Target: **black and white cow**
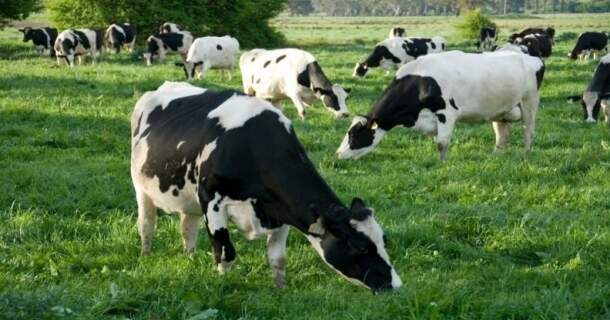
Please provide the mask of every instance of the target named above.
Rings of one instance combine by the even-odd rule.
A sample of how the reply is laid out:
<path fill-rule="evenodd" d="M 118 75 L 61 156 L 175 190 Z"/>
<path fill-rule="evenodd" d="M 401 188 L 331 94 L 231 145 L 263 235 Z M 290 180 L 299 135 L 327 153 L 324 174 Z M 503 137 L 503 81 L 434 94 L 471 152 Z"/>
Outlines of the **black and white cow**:
<path fill-rule="evenodd" d="M 132 142 L 131 173 L 138 205 L 138 226 L 143 254 L 148 254 L 151 250 L 157 207 L 169 213 L 180 213 L 184 252 L 192 252 L 196 245 L 200 220 L 203 216 L 214 252 L 214 259 L 220 274 L 227 271 L 235 260 L 236 252 L 229 236 L 228 221 L 232 220 L 248 239 L 267 236 L 267 256 L 277 287 L 286 287 L 286 241 L 290 225 L 302 232 L 326 263 L 349 280 L 377 291 L 401 286 L 401 281 L 390 262 L 386 249 L 384 234 L 373 213 L 359 198 L 354 199 L 350 207 L 346 207 L 318 173 L 302 147 L 288 119 L 268 102 L 230 90 L 217 92 L 192 86 L 186 83 L 167 82 L 155 91 L 145 93 L 137 102 L 132 118 Z"/>
<path fill-rule="evenodd" d="M 593 52 L 593 58 L 596 59 L 597 55 L 601 52 L 608 53 L 608 34 L 601 32 L 584 32 L 578 37 L 577 42 L 571 53 L 568 54 L 569 57 L 574 60 L 578 58 L 581 60 L 588 60 Z"/>
<path fill-rule="evenodd" d="M 306 108 L 312 105 L 317 98 L 322 101 L 325 107 L 337 117 L 345 117 L 349 114 L 347 109 L 346 100 L 350 91 L 332 83 L 326 76 L 313 55 L 303 50 L 295 49 L 281 49 L 273 50 L 255 49 L 243 54 L 240 58 L 240 66 L 244 91 L 249 95 L 268 100 L 276 107 L 281 108 L 280 102 L 287 98 L 291 99 L 297 110 L 300 117 L 304 120 Z"/>
<path fill-rule="evenodd" d="M 115 53 L 119 53 L 122 47 L 127 46 L 129 47 L 130 51 L 133 51 L 135 44 L 136 37 L 135 28 L 131 24 L 127 23 L 122 23 L 118 24 L 113 24 L 108 27 L 105 34 L 105 38 L 107 42 L 108 49 L 114 49 Z"/>
<path fill-rule="evenodd" d="M 531 28 L 527 28 L 522 31 L 521 32 L 512 34 L 509 38 L 509 42 L 514 43 L 516 39 L 520 38 L 524 38 L 528 35 L 535 34 L 539 34 L 546 35 L 550 40 L 552 45 L 554 45 L 554 38 L 556 31 L 554 28 L 550 27 L 544 28 L 538 27 L 535 27 Z"/>
<path fill-rule="evenodd" d="M 493 51 L 494 47 L 496 46 L 497 36 L 497 31 L 495 27 L 484 27 L 480 30 L 479 49 L 481 51 Z"/>
<path fill-rule="evenodd" d="M 74 58 L 78 55 L 80 65 L 83 61 L 83 55 L 88 54 L 91 56 L 93 65 L 95 64 L 97 57 L 101 54 L 103 45 L 103 30 L 85 29 L 69 29 L 61 32 L 55 41 L 54 48 L 56 52 L 57 62 L 60 65 L 62 57 L 71 68 L 74 64 Z"/>
<path fill-rule="evenodd" d="M 572 96 L 567 99 L 572 102 L 580 101 L 583 108 L 583 114 L 586 122 L 594 123 L 598 119 L 600 109 L 602 109 L 605 116 L 605 121 L 609 126 L 610 124 L 610 53 L 601 58 L 600 62 L 595 71 L 592 79 L 585 91 L 581 96 Z"/>
<path fill-rule="evenodd" d="M 521 120 L 524 127 L 525 150 L 531 150 L 540 95 L 539 89 L 544 73 L 544 64 L 542 59 L 523 54 L 516 45 L 517 52 L 507 50 L 478 54 L 453 51 L 425 56 L 403 66 L 367 115 L 356 117 L 337 151 L 338 157 L 342 159 L 361 157 L 374 149 L 386 133 L 394 127 L 400 125 L 415 129 L 425 134 L 435 136 L 441 160 L 445 160 L 454 127 L 457 122 L 480 121 L 492 121 L 496 136 L 496 150 L 502 150 L 510 139 L 510 122 Z"/>
<path fill-rule="evenodd" d="M 238 40 L 229 36 L 221 37 L 202 37 L 194 40 L 188 51 L 186 60 L 183 65 L 186 76 L 188 80 L 193 78 L 198 67 L 197 78 L 202 79 L 209 69 L 218 69 L 222 71 L 228 68 L 229 80 L 232 80 L 232 73 L 240 48 Z"/>
<path fill-rule="evenodd" d="M 173 53 L 177 53 L 182 56 L 183 62 L 186 61 L 186 57 L 189 49 L 193 41 L 193 37 L 189 31 L 180 31 L 176 33 L 163 33 L 151 36 L 146 40 L 147 48 L 143 56 L 148 66 L 152 65 L 153 60 L 157 59 L 161 63 L 163 62 L 167 54 Z"/>
<path fill-rule="evenodd" d="M 553 44 L 551 39 L 545 34 L 536 33 L 538 34 L 529 34 L 522 38 L 516 38 L 513 43 L 526 46 L 530 55 L 545 58 L 550 57 L 552 53 L 552 48 Z"/>
<path fill-rule="evenodd" d="M 23 42 L 27 42 L 31 40 L 34 46 L 40 55 L 44 54 L 48 54 L 52 57 L 55 57 L 55 51 L 53 47 L 54 44 L 58 35 L 57 29 L 53 28 L 46 27 L 42 28 L 36 28 L 27 27 L 18 30 L 23 33 Z"/>
<path fill-rule="evenodd" d="M 182 27 L 174 23 L 169 22 L 165 22 L 161 27 L 160 26 L 159 33 L 178 33 L 179 31 L 183 31 Z"/>
<path fill-rule="evenodd" d="M 388 38 L 402 38 L 406 36 L 406 31 L 404 28 L 396 26 L 397 27 L 393 27 L 390 31 Z"/>
<path fill-rule="evenodd" d="M 364 62 L 357 63 L 352 76 L 364 77 L 368 73 L 369 69 L 379 67 L 384 70 L 388 71 L 397 69 L 404 64 L 426 54 L 441 52 L 445 50 L 445 40 L 441 37 L 436 37 L 432 38 L 395 38 L 387 39 L 377 44 L 371 53 Z"/>

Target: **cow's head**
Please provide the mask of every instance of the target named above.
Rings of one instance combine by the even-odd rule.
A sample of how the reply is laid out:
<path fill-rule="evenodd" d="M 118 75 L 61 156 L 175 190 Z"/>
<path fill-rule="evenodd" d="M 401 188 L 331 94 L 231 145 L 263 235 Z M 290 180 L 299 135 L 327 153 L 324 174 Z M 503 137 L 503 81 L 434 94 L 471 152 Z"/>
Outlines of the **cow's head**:
<path fill-rule="evenodd" d="M 199 62 L 195 63 L 186 61 L 183 63 L 177 63 L 174 65 L 182 67 L 185 73 L 187 80 L 190 80 L 194 78 L 196 69 L 197 67 L 202 65 L 203 63 L 204 62 Z"/>
<path fill-rule="evenodd" d="M 22 29 L 18 29 L 19 31 L 23 33 L 23 42 L 27 42 L 31 40 L 32 40 L 33 35 L 33 31 L 30 27 L 26 27 Z"/>
<path fill-rule="evenodd" d="M 161 61 L 164 57 L 164 50 L 162 41 L 158 37 L 152 36 L 147 39 L 147 49 L 143 54 L 143 58 L 145 59 L 147 66 L 151 66 L 154 59 L 160 59 Z"/>
<path fill-rule="evenodd" d="M 386 133 L 386 131 L 378 127 L 377 123 L 369 118 L 362 116 L 355 116 L 351 125 L 336 153 L 339 159 L 357 159 L 372 151 L 379 143 Z"/>
<path fill-rule="evenodd" d="M 540 41 L 536 36 L 532 35 L 529 35 L 523 38 L 519 38 L 516 43 L 523 46 L 527 47 L 527 53 L 532 56 L 539 57 L 543 56 L 542 55 L 540 47 Z"/>
<path fill-rule="evenodd" d="M 404 37 L 406 32 L 406 31 L 404 28 L 400 27 L 395 27 L 393 28 L 392 28 L 390 33 L 392 37 Z"/>
<path fill-rule="evenodd" d="M 354 77 L 358 76 L 359 77 L 365 77 L 369 70 L 369 68 L 365 61 L 364 63 L 357 63 L 354 69 L 353 74 Z"/>
<path fill-rule="evenodd" d="M 347 88 L 345 89 L 340 86 L 336 85 L 332 85 L 330 89 L 314 88 L 314 91 L 317 97 L 323 102 L 324 106 L 332 112 L 337 117 L 347 117 L 349 114 L 347 106 L 346 101 L 352 89 Z"/>
<path fill-rule="evenodd" d="M 586 122 L 591 123 L 595 123 L 599 117 L 600 110 L 602 106 L 607 104 L 607 100 L 610 99 L 610 93 L 601 93 L 597 92 L 585 91 L 582 96 L 571 96 L 566 99 L 570 102 L 580 102 L 583 112 L 583 118 Z"/>
<path fill-rule="evenodd" d="M 386 250 L 386 238 L 382 229 L 376 220 L 372 210 L 366 206 L 362 200 L 355 198 L 352 202 L 351 207 L 335 206 L 326 211 L 321 211 L 312 206 L 313 214 L 319 218 L 314 225 L 319 225 L 311 229 L 317 229 L 324 232 L 318 236 L 309 236 L 310 240 L 325 262 L 351 282 L 367 287 L 376 292 L 387 289 L 396 289 L 402 286 L 401 280 L 392 265 Z"/>

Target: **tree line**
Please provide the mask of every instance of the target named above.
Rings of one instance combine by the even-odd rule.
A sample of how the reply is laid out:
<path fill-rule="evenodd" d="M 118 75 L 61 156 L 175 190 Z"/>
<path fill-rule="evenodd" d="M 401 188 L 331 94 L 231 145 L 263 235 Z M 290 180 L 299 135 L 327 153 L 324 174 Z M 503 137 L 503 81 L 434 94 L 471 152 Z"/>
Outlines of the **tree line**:
<path fill-rule="evenodd" d="M 487 14 L 528 14 L 553 13 L 610 12 L 610 0 L 288 0 L 288 12 L 293 15 L 304 15 L 319 14 L 333 16 L 414 16 L 437 15 L 458 15 L 463 9 L 480 8 Z"/>

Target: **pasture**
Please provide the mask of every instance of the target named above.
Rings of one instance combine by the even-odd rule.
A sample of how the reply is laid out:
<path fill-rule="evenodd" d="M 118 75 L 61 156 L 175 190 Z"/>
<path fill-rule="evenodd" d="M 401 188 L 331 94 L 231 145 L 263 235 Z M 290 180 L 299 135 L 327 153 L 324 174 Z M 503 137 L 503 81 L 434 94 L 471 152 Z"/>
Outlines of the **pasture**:
<path fill-rule="evenodd" d="M 513 144 L 502 154 L 493 154 L 494 136 L 490 124 L 457 124 L 448 161 L 440 163 L 433 139 L 402 128 L 391 131 L 374 152 L 357 161 L 338 161 L 334 154 L 352 119 L 335 120 L 318 102 L 309 112 L 305 122 L 299 120 L 293 105 L 287 100 L 284 108 L 308 154 L 324 178 L 346 203 L 358 195 L 373 208 L 389 239 L 388 252 L 405 285 L 400 291 L 377 295 L 348 283 L 325 265 L 302 235 L 293 230 L 288 241 L 288 289 L 276 290 L 264 254 L 264 240 L 247 241 L 234 229 L 230 230 L 239 257 L 232 271 L 222 277 L 216 273 L 207 236 L 202 229 L 195 254 L 183 255 L 177 216 L 160 215 L 151 256 L 140 257 L 136 227 L 136 203 L 129 173 L 130 138 L 129 117 L 136 101 L 145 91 L 155 89 L 166 80 L 184 80 L 183 70 L 174 66 L 177 56 L 148 68 L 134 55 L 105 56 L 96 66 L 56 67 L 52 59 L 38 57 L 30 43 L 24 44 L 15 28 L 0 30 L 0 319 L 44 319 L 67 318 L 92 319 L 179 319 L 199 315 L 199 319 L 409 319 L 450 318 L 477 319 L 608 319 L 610 313 L 610 129 L 600 121 L 594 125 L 583 122 L 580 106 L 567 104 L 564 97 L 582 93 L 598 61 L 576 62 L 565 58 L 579 32 L 586 30 L 608 31 L 608 15 L 569 15 L 495 19 L 502 31 L 500 39 L 525 26 L 552 25 L 557 29 L 557 43 L 547 63 L 533 153 L 524 154 L 519 124 L 513 124 Z M 351 78 L 354 63 L 365 58 L 374 43 L 383 39 L 393 25 L 405 25 L 408 35 L 445 36 L 451 49 L 474 50 L 473 46 L 453 39 L 452 17 L 396 18 L 279 18 L 274 22 L 293 45 L 312 51 L 331 80 L 353 89 L 348 105 L 352 114 L 366 114 L 392 76 L 375 69 L 364 79 Z M 230 83 L 213 70 L 205 80 L 193 82 L 201 87 L 242 89 L 238 72 Z"/>

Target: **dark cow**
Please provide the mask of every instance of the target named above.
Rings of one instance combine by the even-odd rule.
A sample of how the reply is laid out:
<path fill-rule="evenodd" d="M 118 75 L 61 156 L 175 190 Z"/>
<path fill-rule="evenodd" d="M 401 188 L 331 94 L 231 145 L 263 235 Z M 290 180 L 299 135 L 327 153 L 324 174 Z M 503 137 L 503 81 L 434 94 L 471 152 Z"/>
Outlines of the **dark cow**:
<path fill-rule="evenodd" d="M 590 58 L 591 53 L 593 53 L 593 58 L 596 59 L 598 53 L 603 52 L 607 53 L 608 37 L 608 33 L 598 32 L 584 32 L 578 37 L 576 45 L 568 56 L 574 60 L 578 58 L 581 60 L 586 60 Z"/>
<path fill-rule="evenodd" d="M 203 215 L 206 227 L 214 252 L 214 259 L 220 273 L 226 272 L 235 260 L 236 252 L 228 233 L 228 219 L 232 220 L 248 239 L 267 236 L 267 255 L 277 287 L 286 287 L 286 241 L 290 225 L 302 232 L 326 263 L 351 281 L 376 291 L 401 287 L 401 281 L 391 264 L 385 248 L 384 235 L 371 210 L 359 199 L 354 199 L 350 207 L 346 207 L 321 177 L 307 156 L 288 119 L 268 102 L 233 91 L 216 92 L 192 86 L 186 83 L 166 82 L 157 90 L 144 94 L 137 103 L 132 118 L 132 145 L 131 170 L 138 206 L 138 229 L 141 237 L 143 254 L 150 253 L 155 225 L 157 207 L 169 213 L 180 213 L 183 242 L 186 253 L 195 249 L 199 223 Z"/>
<path fill-rule="evenodd" d="M 441 52 L 445 50 L 445 40 L 441 37 L 436 37 L 432 38 L 393 38 L 387 39 L 377 44 L 371 53 L 364 62 L 357 63 L 352 76 L 364 77 L 368 73 L 369 69 L 379 67 L 384 70 L 388 71 L 397 69 L 404 64 L 426 54 Z"/>
<path fill-rule="evenodd" d="M 552 53 L 552 47 L 553 45 L 551 39 L 547 35 L 543 34 L 530 34 L 522 38 L 516 38 L 513 43 L 519 45 L 523 45 L 528 48 L 529 55 L 545 58 L 550 57 Z"/>
<path fill-rule="evenodd" d="M 108 44 L 106 47 L 114 49 L 115 53 L 119 53 L 122 47 L 126 46 L 130 47 L 129 48 L 132 52 L 135 44 L 136 37 L 135 28 L 131 24 L 127 23 L 122 23 L 118 24 L 113 24 L 108 27 L 105 34 L 105 38 Z"/>
<path fill-rule="evenodd" d="M 397 38 L 395 37 L 401 38 L 406 36 L 406 31 L 404 28 L 400 27 L 393 27 L 390 31 L 388 38 Z"/>
<path fill-rule="evenodd" d="M 521 32 L 512 34 L 509 38 L 509 42 L 514 43 L 514 41 L 518 38 L 524 38 L 528 35 L 533 34 L 539 34 L 546 35 L 550 40 L 552 45 L 554 45 L 554 38 L 556 30 L 555 29 L 551 27 L 543 28 L 537 27 L 533 27 L 535 28 L 527 28 L 522 31 Z"/>
<path fill-rule="evenodd" d="M 567 99 L 572 102 L 580 101 L 583 109 L 584 118 L 586 122 L 594 123 L 598 119 L 600 109 L 603 109 L 606 123 L 610 126 L 610 105 L 609 101 L 610 97 L 610 53 L 602 58 L 593 75 L 593 78 L 584 92 L 581 96 L 572 96 Z"/>
<path fill-rule="evenodd" d="M 491 121 L 496 135 L 496 149 L 501 150 L 507 145 L 510 137 L 510 122 L 521 120 L 524 128 L 524 144 L 527 151 L 531 150 L 540 95 L 539 89 L 544 73 L 544 64 L 542 59 L 523 54 L 517 45 L 509 45 L 514 47 L 515 53 L 509 47 L 501 51 L 476 54 L 453 51 L 424 56 L 403 66 L 397 73 L 395 78 L 365 117 L 356 117 L 337 151 L 338 157 L 342 159 L 361 157 L 374 149 L 386 133 L 394 127 L 400 125 L 415 129 L 425 134 L 435 136 L 441 160 L 445 160 L 454 127 L 457 122 Z"/>
<path fill-rule="evenodd" d="M 482 51 L 493 51 L 494 47 L 496 46 L 497 36 L 497 31 L 495 27 L 483 27 L 480 31 L 479 46 L 479 50 Z"/>
<path fill-rule="evenodd" d="M 36 49 L 40 55 L 45 54 L 48 50 L 48 54 L 52 57 L 55 57 L 55 51 L 53 47 L 58 35 L 57 29 L 53 28 L 46 27 L 42 28 L 36 28 L 27 27 L 18 30 L 23 33 L 23 42 L 27 42 L 31 40 Z"/>
<path fill-rule="evenodd" d="M 62 57 L 71 68 L 74 64 L 74 58 L 78 56 L 80 65 L 83 61 L 83 55 L 88 54 L 91 56 L 93 65 L 95 64 L 97 57 L 101 54 L 103 45 L 103 30 L 93 29 L 69 29 L 61 32 L 57 38 L 54 45 L 54 49 L 56 52 L 58 66 L 61 62 Z"/>
<path fill-rule="evenodd" d="M 187 52 L 193 41 L 193 37 L 189 31 L 180 31 L 176 33 L 163 33 L 151 36 L 146 40 L 147 48 L 143 56 L 148 66 L 152 65 L 152 61 L 157 58 L 159 62 L 163 62 L 167 54 L 172 53 L 177 53 L 182 56 L 183 62 L 186 60 Z"/>

